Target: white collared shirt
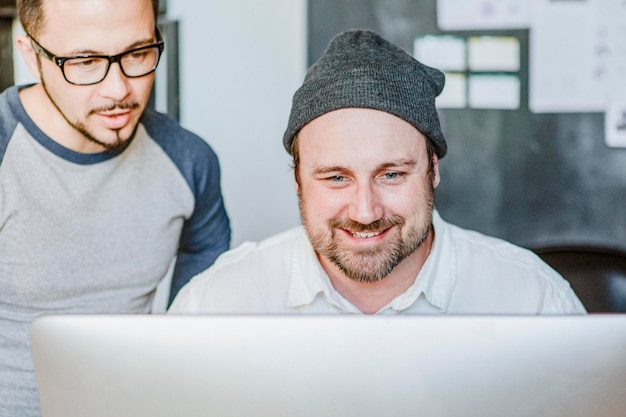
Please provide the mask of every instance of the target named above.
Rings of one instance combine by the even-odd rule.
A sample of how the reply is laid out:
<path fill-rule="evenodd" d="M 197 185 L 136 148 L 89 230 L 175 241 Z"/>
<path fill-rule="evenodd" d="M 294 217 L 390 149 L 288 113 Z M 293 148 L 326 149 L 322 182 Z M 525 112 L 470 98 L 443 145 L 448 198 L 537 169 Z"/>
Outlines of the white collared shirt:
<path fill-rule="evenodd" d="M 585 309 L 570 287 L 568 282 L 530 251 L 504 241 L 446 223 L 435 210 L 433 217 L 435 236 L 430 254 L 411 287 L 380 310 L 378 314 L 585 314 Z M 193 278 L 180 292 L 169 311 L 170 313 L 193 314 L 215 313 L 322 314 L 363 313 L 334 289 L 329 278 L 320 264 L 303 227 L 297 227 L 273 236 L 259 243 L 246 242 L 237 248 L 223 254 L 212 267 Z"/>

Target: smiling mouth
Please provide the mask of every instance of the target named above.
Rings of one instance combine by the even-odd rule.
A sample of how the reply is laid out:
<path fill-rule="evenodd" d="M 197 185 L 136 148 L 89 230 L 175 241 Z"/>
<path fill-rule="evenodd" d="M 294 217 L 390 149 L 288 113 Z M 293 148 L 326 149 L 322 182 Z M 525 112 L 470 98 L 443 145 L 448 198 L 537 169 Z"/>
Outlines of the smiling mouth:
<path fill-rule="evenodd" d="M 396 227 L 402 227 L 403 219 L 398 216 L 393 216 L 391 217 L 378 220 L 369 224 L 363 224 L 355 221 L 349 220 L 334 219 L 329 222 L 330 229 L 334 231 L 341 231 L 347 237 L 364 242 L 372 238 L 373 242 L 383 238 L 392 229 Z"/>
<path fill-rule="evenodd" d="M 361 232 L 351 233 L 353 237 L 361 239 L 365 239 L 372 238 L 381 234 L 382 232 L 380 231 L 378 232 Z"/>

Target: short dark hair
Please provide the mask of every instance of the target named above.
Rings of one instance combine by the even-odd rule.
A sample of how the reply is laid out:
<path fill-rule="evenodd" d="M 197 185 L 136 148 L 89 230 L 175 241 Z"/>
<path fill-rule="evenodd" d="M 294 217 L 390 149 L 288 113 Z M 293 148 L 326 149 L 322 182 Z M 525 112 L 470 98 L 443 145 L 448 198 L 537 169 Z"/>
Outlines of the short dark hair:
<path fill-rule="evenodd" d="M 38 37 L 44 29 L 46 21 L 46 18 L 44 14 L 44 4 L 46 0 L 17 0 L 16 4 L 17 14 L 22 25 L 27 34 L 31 36 Z M 156 23 L 159 7 L 159 0 L 152 0 L 154 17 Z"/>

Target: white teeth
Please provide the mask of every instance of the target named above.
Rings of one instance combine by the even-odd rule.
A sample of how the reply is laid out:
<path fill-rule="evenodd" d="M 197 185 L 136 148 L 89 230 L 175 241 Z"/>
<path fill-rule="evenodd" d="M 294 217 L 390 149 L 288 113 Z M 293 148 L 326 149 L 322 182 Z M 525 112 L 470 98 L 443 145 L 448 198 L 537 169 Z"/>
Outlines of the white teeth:
<path fill-rule="evenodd" d="M 353 233 L 352 235 L 357 238 L 371 238 L 376 236 L 380 234 L 382 232 L 376 232 L 362 233 L 356 232 L 358 233 Z"/>

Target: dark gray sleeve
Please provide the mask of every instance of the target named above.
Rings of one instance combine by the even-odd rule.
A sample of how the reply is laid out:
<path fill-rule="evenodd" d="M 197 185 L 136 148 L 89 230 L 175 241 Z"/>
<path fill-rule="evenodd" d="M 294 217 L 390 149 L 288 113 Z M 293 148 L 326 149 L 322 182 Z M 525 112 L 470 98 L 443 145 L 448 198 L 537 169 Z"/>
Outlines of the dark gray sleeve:
<path fill-rule="evenodd" d="M 169 301 L 171 303 L 177 292 L 195 275 L 211 266 L 217 257 L 229 248 L 231 235 L 230 224 L 224 205 L 221 191 L 219 162 L 217 156 L 209 144 L 196 135 L 184 129 L 174 121 L 168 117 L 148 110 L 141 119 L 149 134 L 166 152 L 182 174 L 193 193 L 195 200 L 195 206 L 192 216 L 185 221 L 180 240 L 176 263 L 172 279 Z"/>
<path fill-rule="evenodd" d="M 1 164 L 8 144 L 18 123 L 12 107 L 16 107 L 15 105 L 11 107 L 10 100 L 14 101 L 18 100 L 17 87 L 13 86 L 3 92 L 0 96 L 0 166 Z"/>

